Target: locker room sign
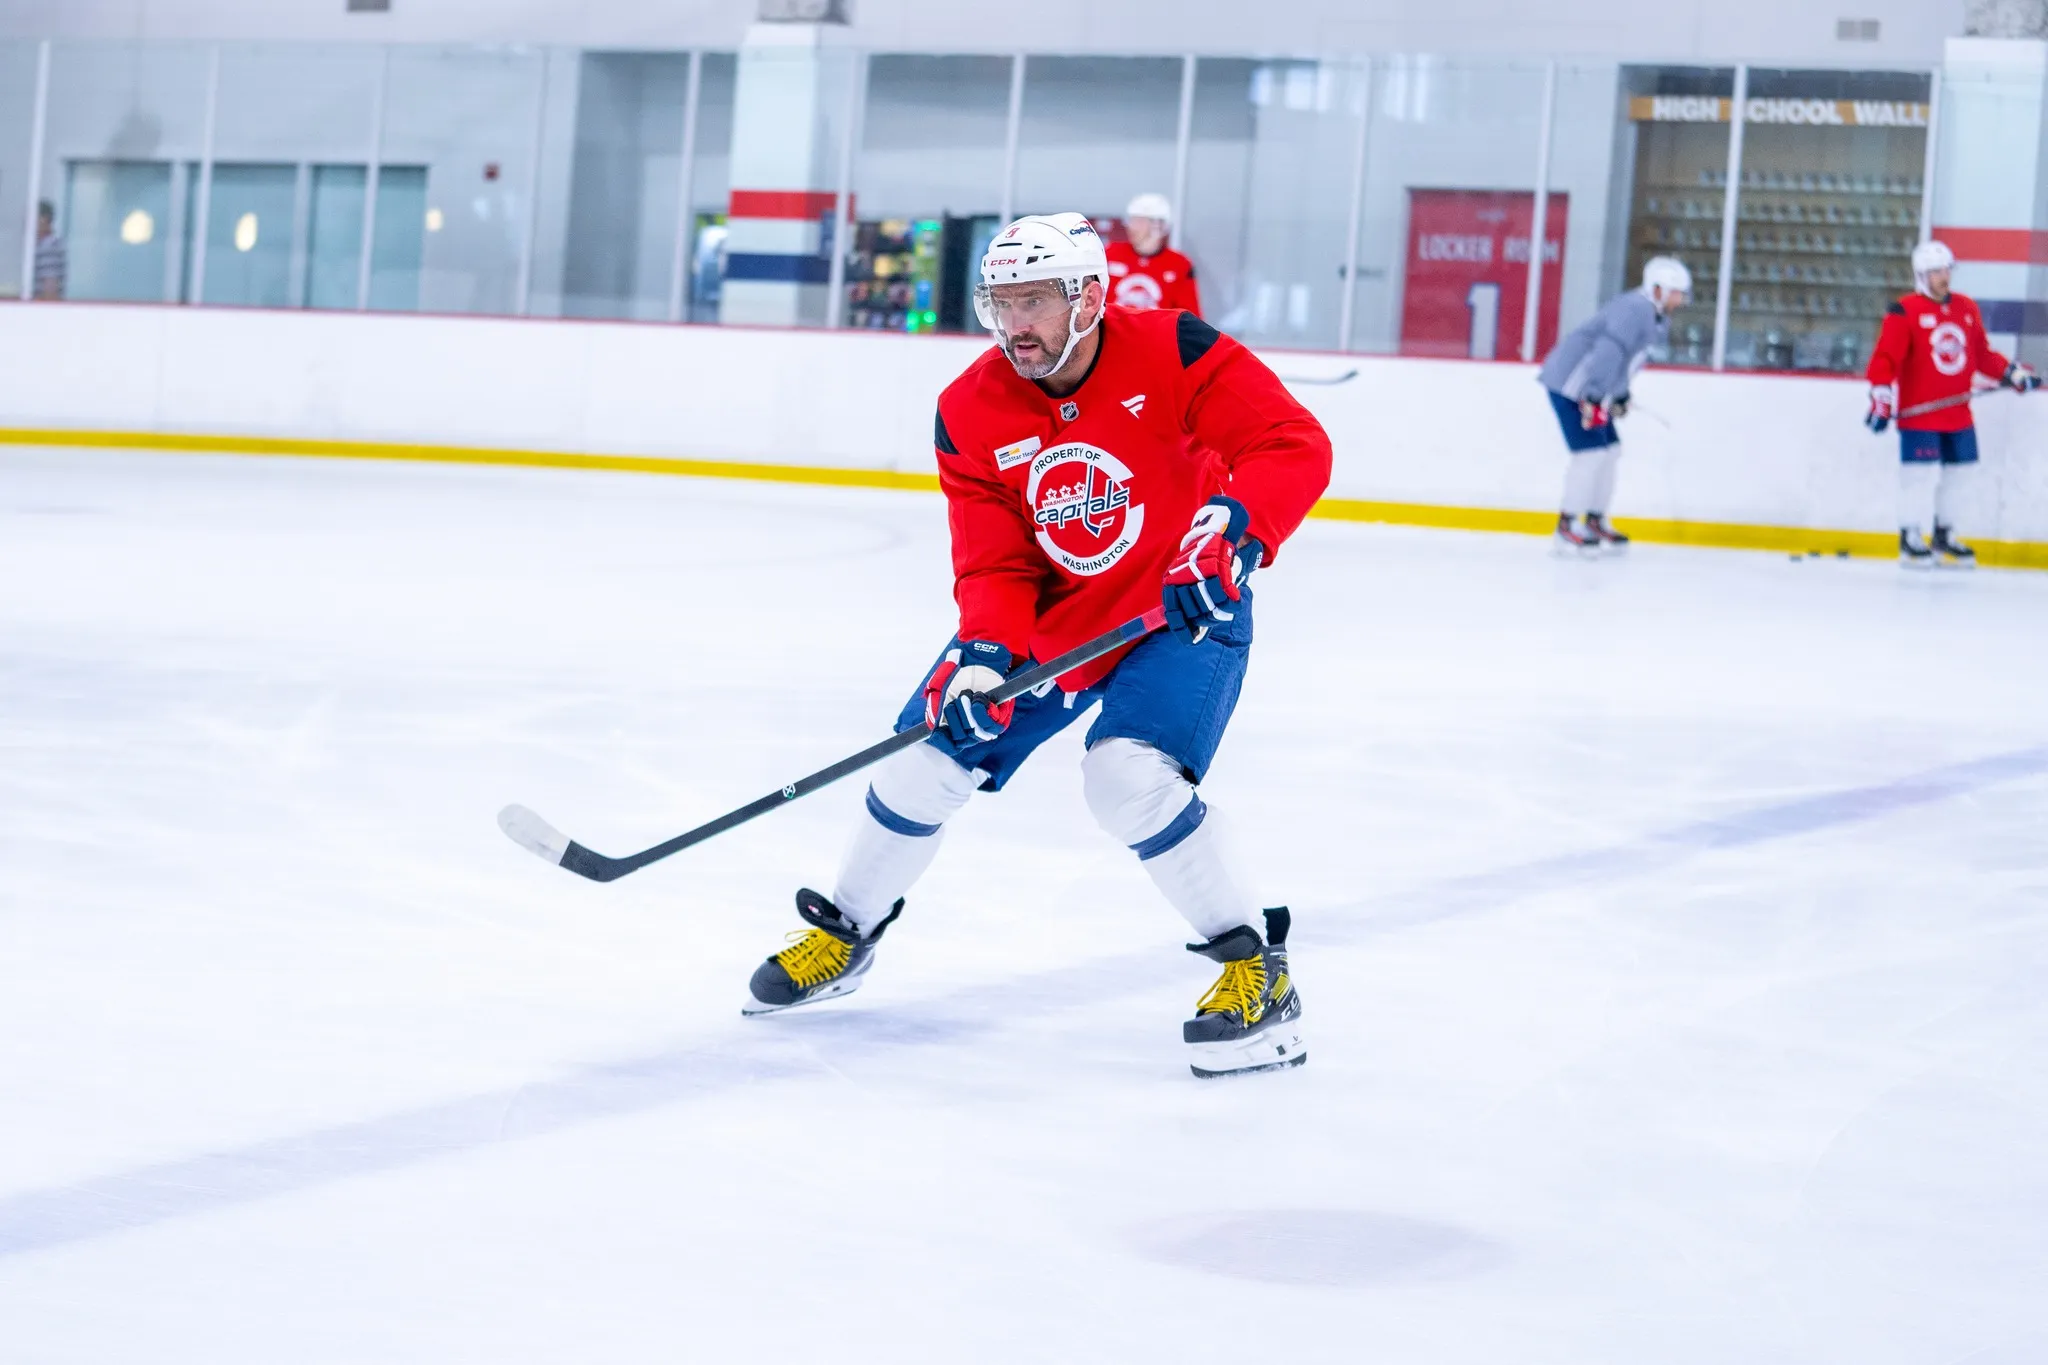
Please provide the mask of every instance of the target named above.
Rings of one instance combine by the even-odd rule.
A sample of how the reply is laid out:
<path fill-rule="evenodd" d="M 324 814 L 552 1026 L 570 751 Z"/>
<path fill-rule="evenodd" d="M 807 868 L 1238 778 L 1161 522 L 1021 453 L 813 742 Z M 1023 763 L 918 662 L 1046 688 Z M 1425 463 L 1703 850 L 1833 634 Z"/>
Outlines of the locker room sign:
<path fill-rule="evenodd" d="M 1410 189 L 1407 257 L 1404 266 L 1400 349 L 1402 354 L 1483 359 L 1513 359 L 1519 354 L 1526 300 L 1534 194 L 1522 191 Z M 1569 196 L 1553 192 L 1549 197 L 1544 234 L 1544 266 L 1538 315 L 1537 354 L 1547 351 L 1556 338 Z"/>

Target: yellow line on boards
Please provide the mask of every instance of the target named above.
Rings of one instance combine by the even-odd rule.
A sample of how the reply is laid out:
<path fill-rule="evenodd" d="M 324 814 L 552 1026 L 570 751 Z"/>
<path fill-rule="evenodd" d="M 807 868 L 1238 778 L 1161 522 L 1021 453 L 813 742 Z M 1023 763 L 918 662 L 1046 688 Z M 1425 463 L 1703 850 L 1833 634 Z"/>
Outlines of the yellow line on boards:
<path fill-rule="evenodd" d="M 151 450 L 212 454 L 237 454 L 601 470 L 828 485 L 937 491 L 937 475 L 858 468 L 807 467 L 753 462 L 381 442 L 170 433 L 0 428 L 0 445 Z"/>
<path fill-rule="evenodd" d="M 938 478 L 931 474 L 870 469 L 797 466 L 755 462 L 381 442 L 147 432 L 0 428 L 0 445 L 149 450 L 215 454 L 278 455 L 499 466 L 605 470 L 816 485 L 938 491 Z M 1896 537 L 1885 533 L 1624 517 L 1623 528 L 1637 542 L 1701 547 L 1890 558 L 1897 553 Z M 1556 522 L 1552 513 L 1325 497 L 1310 514 L 1320 519 L 1547 536 Z M 1980 562 L 1988 567 L 2048 569 L 2048 542 L 1973 540 Z"/>

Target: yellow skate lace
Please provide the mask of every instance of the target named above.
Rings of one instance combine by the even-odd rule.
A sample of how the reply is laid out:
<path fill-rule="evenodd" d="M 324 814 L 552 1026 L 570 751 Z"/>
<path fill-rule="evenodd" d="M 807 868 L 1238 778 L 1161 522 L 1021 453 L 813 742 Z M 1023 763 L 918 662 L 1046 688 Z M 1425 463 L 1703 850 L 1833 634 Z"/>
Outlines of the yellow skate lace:
<path fill-rule="evenodd" d="M 788 935 L 789 947 L 776 954 L 774 958 L 798 988 L 805 989 L 830 979 L 844 969 L 850 957 L 850 946 L 840 939 L 820 929 L 814 928 L 803 931 L 794 931 Z"/>
<path fill-rule="evenodd" d="M 1250 957 L 1225 963 L 1222 975 L 1197 1005 L 1197 1014 L 1234 1013 L 1248 1026 L 1259 1021 L 1266 1009 L 1265 991 L 1267 980 L 1262 953 Z"/>

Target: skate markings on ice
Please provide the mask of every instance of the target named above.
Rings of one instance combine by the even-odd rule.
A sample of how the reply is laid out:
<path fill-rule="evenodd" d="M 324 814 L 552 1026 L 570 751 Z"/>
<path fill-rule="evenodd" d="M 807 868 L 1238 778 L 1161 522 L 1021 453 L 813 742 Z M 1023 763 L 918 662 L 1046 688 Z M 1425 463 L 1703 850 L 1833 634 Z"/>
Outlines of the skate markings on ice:
<path fill-rule="evenodd" d="M 739 1086 L 828 1074 L 833 1063 L 901 1048 L 955 1044 L 1103 1001 L 1187 984 L 1185 965 L 1162 951 L 1097 959 L 1044 972 L 981 981 L 926 999 L 868 995 L 852 1007 L 831 1002 L 742 1024 L 714 1045 L 602 1064 L 519 1087 L 0 1200 L 0 1258 L 11 1257 L 654 1108 L 687 1102 Z M 1593 880 L 1641 876 L 1718 849 L 1745 847 L 1858 823 L 2048 771 L 2048 746 L 1955 764 L 1875 785 L 1833 791 L 1682 826 L 1614 847 L 1577 852 L 1313 911 L 1296 929 L 1311 947 L 1352 946 L 1384 932 L 1505 907 Z M 801 1044 L 832 1048 L 833 1057 L 805 1056 Z M 1183 1059 L 1161 1049 L 1162 1066 L 1172 1072 Z M 1313 1029 L 1314 1000 L 1303 1015 Z"/>

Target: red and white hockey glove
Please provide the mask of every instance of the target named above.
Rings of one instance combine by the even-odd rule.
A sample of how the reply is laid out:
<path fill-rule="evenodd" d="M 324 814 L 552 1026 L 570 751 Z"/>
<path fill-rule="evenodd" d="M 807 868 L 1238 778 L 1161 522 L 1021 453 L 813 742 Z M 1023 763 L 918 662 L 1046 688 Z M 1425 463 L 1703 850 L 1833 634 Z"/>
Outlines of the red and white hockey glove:
<path fill-rule="evenodd" d="M 2029 392 L 2040 387 L 2042 382 L 2040 376 L 2028 366 L 2013 361 L 2000 382 L 2022 394 Z"/>
<path fill-rule="evenodd" d="M 1167 628 L 1185 636 L 1191 644 L 1200 644 L 1214 624 L 1231 621 L 1242 595 L 1239 587 L 1263 558 L 1263 545 L 1246 535 L 1250 516 L 1240 502 L 1218 494 L 1198 511 L 1166 573 L 1161 591 Z"/>
<path fill-rule="evenodd" d="M 964 641 L 948 651 L 926 681 L 924 689 L 924 719 L 933 731 L 930 741 L 951 754 L 998 738 L 1012 719 L 1014 700 L 991 706 L 985 694 L 1000 685 L 1014 669 L 1009 648 L 989 641 Z"/>
<path fill-rule="evenodd" d="M 1881 434 L 1887 429 L 1895 414 L 1896 397 L 1894 388 L 1889 385 L 1873 385 L 1870 391 L 1870 407 L 1864 422 L 1872 432 Z"/>
<path fill-rule="evenodd" d="M 1612 418 L 1611 410 L 1605 401 L 1598 402 L 1583 397 L 1579 402 L 1579 409 L 1582 428 L 1589 431 L 1599 430 L 1610 425 Z"/>

